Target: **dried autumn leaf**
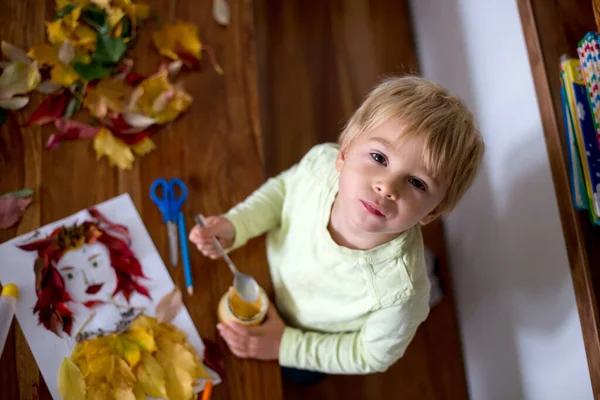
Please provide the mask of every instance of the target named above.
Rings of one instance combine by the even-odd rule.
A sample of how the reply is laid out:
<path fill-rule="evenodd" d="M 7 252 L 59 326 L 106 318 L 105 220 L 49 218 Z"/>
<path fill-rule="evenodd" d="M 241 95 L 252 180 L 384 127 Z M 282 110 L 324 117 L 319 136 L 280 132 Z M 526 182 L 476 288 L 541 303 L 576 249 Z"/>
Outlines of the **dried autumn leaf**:
<path fill-rule="evenodd" d="M 47 80 L 40 83 L 35 90 L 43 94 L 51 94 L 56 92 L 63 87 L 59 84 L 54 83 L 50 80 Z"/>
<path fill-rule="evenodd" d="M 101 284 L 93 284 L 87 287 L 85 292 L 87 293 L 85 294 L 95 294 L 102 288 L 103 284 L 104 283 L 99 283 Z"/>
<path fill-rule="evenodd" d="M 1 46 L 2 53 L 7 60 L 14 62 L 18 62 L 29 63 L 32 61 L 24 51 L 8 42 L 2 41 Z"/>
<path fill-rule="evenodd" d="M 111 166 L 115 165 L 122 169 L 131 169 L 133 162 L 135 158 L 129 146 L 122 141 L 116 138 L 106 129 L 102 128 L 95 137 L 94 142 L 94 147 L 98 160 L 105 156 L 107 157 Z"/>
<path fill-rule="evenodd" d="M 10 110 L 18 110 L 23 108 L 27 105 L 29 101 L 29 97 L 18 96 L 17 97 L 13 97 L 8 99 L 0 99 L 0 107 L 1 109 Z"/>
<path fill-rule="evenodd" d="M 96 299 L 92 300 L 90 300 L 83 302 L 83 305 L 87 308 L 94 308 L 97 306 L 103 305 L 107 303 L 106 302 L 102 300 Z"/>
<path fill-rule="evenodd" d="M 131 148 L 135 154 L 141 157 L 156 149 L 156 145 L 154 143 L 150 138 L 146 137 L 138 143 L 134 144 L 131 145 Z"/>
<path fill-rule="evenodd" d="M 10 98 L 16 95 L 25 94 L 34 89 L 40 83 L 41 77 L 38 68 L 37 62 L 28 63 L 18 62 L 13 62 L 5 68 L 0 76 L 0 98 Z"/>
<path fill-rule="evenodd" d="M 122 80 L 110 78 L 100 80 L 91 90 L 89 90 L 84 100 L 84 106 L 89 109 L 92 115 L 98 118 L 105 118 L 108 112 L 121 113 L 124 111 L 125 101 L 131 91 L 130 87 Z"/>
<path fill-rule="evenodd" d="M 91 126 L 78 121 L 72 120 L 57 119 L 55 122 L 55 126 L 58 131 L 50 136 L 46 145 L 46 148 L 51 149 L 55 149 L 59 147 L 60 143 L 65 140 L 90 139 L 98 135 L 100 128 Z"/>
<path fill-rule="evenodd" d="M 0 199 L 0 229 L 7 229 L 19 222 L 26 209 L 31 203 L 33 199 L 31 198 L 22 198 L 10 195 Z"/>
<path fill-rule="evenodd" d="M 35 111 L 32 114 L 25 125 L 44 125 L 54 121 L 62 116 L 67 105 L 72 95 L 67 91 L 61 92 L 63 93 L 53 94 L 45 98 Z"/>
<path fill-rule="evenodd" d="M 86 400 L 86 385 L 82 374 L 80 370 L 73 362 L 70 358 L 65 357 L 63 360 L 59 369 L 58 380 L 58 389 L 62 396 L 66 400 Z"/>
<path fill-rule="evenodd" d="M 66 40 L 68 39 L 69 33 L 68 29 L 64 26 L 62 20 L 58 20 L 54 21 L 49 21 L 45 22 L 47 31 L 48 41 L 52 44 L 56 44 L 60 45 Z"/>
<path fill-rule="evenodd" d="M 174 120 L 184 111 L 188 108 L 192 100 L 191 96 L 180 87 L 174 86 L 168 81 L 168 71 L 163 70 L 143 81 L 138 87 L 140 95 L 132 106 L 130 111 L 140 113 L 150 118 L 155 119 L 157 124 L 162 124 Z"/>
<path fill-rule="evenodd" d="M 125 360 L 133 368 L 140 360 L 142 351 L 151 352 L 156 350 L 156 344 L 153 336 L 148 330 L 140 328 L 131 328 L 125 333 L 118 335 L 115 340 L 115 350 L 118 355 Z"/>
<path fill-rule="evenodd" d="M 156 358 L 165 372 L 167 394 L 169 399 L 176 399 L 187 400 L 192 398 L 193 394 L 193 387 L 195 380 L 196 365 L 193 354 L 188 351 L 181 344 L 167 341 L 156 355 Z"/>
<path fill-rule="evenodd" d="M 178 21 L 174 24 L 167 24 L 153 33 L 153 41 L 159 53 L 174 60 L 180 60 L 180 53 L 187 53 L 191 55 L 199 61 L 201 55 L 202 45 L 198 36 L 198 27 L 193 24 L 180 21 Z"/>
<path fill-rule="evenodd" d="M 134 372 L 141 387 L 146 395 L 156 398 L 166 398 L 167 396 L 166 388 L 165 373 L 159 362 L 149 353 L 144 352 L 141 357 L 140 363 L 135 368 Z"/>
<path fill-rule="evenodd" d="M 227 0 L 213 0 L 213 4 L 212 11 L 213 17 L 217 23 L 224 26 L 228 26 L 230 22 L 230 12 L 229 5 Z"/>
<path fill-rule="evenodd" d="M 170 292 L 163 296 L 156 306 L 156 317 L 159 323 L 162 322 L 170 322 L 181 310 L 183 306 L 182 295 L 179 289 L 175 288 Z"/>

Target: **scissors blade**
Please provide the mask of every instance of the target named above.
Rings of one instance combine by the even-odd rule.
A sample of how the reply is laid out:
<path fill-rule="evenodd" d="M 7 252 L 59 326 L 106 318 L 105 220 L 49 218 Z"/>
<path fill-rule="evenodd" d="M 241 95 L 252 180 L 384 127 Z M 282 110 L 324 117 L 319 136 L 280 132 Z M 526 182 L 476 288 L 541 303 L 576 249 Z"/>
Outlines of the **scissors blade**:
<path fill-rule="evenodd" d="M 176 266 L 178 262 L 178 241 L 177 226 L 175 222 L 169 221 L 168 220 L 167 225 L 168 234 L 171 262 L 171 266 Z"/>

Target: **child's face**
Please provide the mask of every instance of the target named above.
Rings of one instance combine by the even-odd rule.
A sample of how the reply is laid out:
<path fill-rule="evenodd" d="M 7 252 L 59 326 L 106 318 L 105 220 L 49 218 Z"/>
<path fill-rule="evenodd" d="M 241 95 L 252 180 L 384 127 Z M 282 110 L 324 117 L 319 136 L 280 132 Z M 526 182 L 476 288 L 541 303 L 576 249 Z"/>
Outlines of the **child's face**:
<path fill-rule="evenodd" d="M 341 173 L 339 181 L 339 193 L 336 199 L 341 213 L 354 228 L 369 233 L 393 234 L 403 232 L 420 222 L 425 224 L 436 218 L 438 214 L 436 208 L 444 198 L 446 187 L 443 182 L 437 182 L 426 173 L 422 160 L 424 141 L 422 137 L 398 137 L 404 127 L 401 121 L 390 120 L 369 131 L 364 132 L 346 148 L 342 148 L 336 161 L 336 168 Z"/>

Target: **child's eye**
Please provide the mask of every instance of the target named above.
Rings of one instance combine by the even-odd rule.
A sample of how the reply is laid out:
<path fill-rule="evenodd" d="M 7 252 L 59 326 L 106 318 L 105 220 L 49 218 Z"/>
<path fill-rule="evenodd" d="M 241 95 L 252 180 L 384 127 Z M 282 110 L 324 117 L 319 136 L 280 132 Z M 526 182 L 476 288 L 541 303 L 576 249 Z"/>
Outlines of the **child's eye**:
<path fill-rule="evenodd" d="M 426 191 L 427 189 L 426 184 L 425 186 L 424 182 L 419 179 L 415 178 L 409 178 L 409 183 L 419 190 L 422 191 Z"/>
<path fill-rule="evenodd" d="M 371 153 L 371 158 L 376 162 L 380 164 L 387 165 L 386 157 L 379 153 Z"/>

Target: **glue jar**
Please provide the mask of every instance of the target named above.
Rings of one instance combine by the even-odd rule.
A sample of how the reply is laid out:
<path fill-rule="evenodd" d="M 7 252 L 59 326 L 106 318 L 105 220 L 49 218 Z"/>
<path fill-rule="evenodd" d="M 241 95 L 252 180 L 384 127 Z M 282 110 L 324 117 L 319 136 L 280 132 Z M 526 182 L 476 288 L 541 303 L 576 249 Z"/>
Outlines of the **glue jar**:
<path fill-rule="evenodd" d="M 11 324 L 15 314 L 17 297 L 18 297 L 18 287 L 13 284 L 8 284 L 4 286 L 0 295 L 0 357 L 1 357 Z"/>
<path fill-rule="evenodd" d="M 230 287 L 228 291 L 223 295 L 219 303 L 217 312 L 219 321 L 225 323 L 233 321 L 243 325 L 252 326 L 258 326 L 264 321 L 269 304 L 268 296 L 262 288 L 260 288 L 259 297 L 254 303 L 247 303 L 238 296 L 233 287 Z"/>

